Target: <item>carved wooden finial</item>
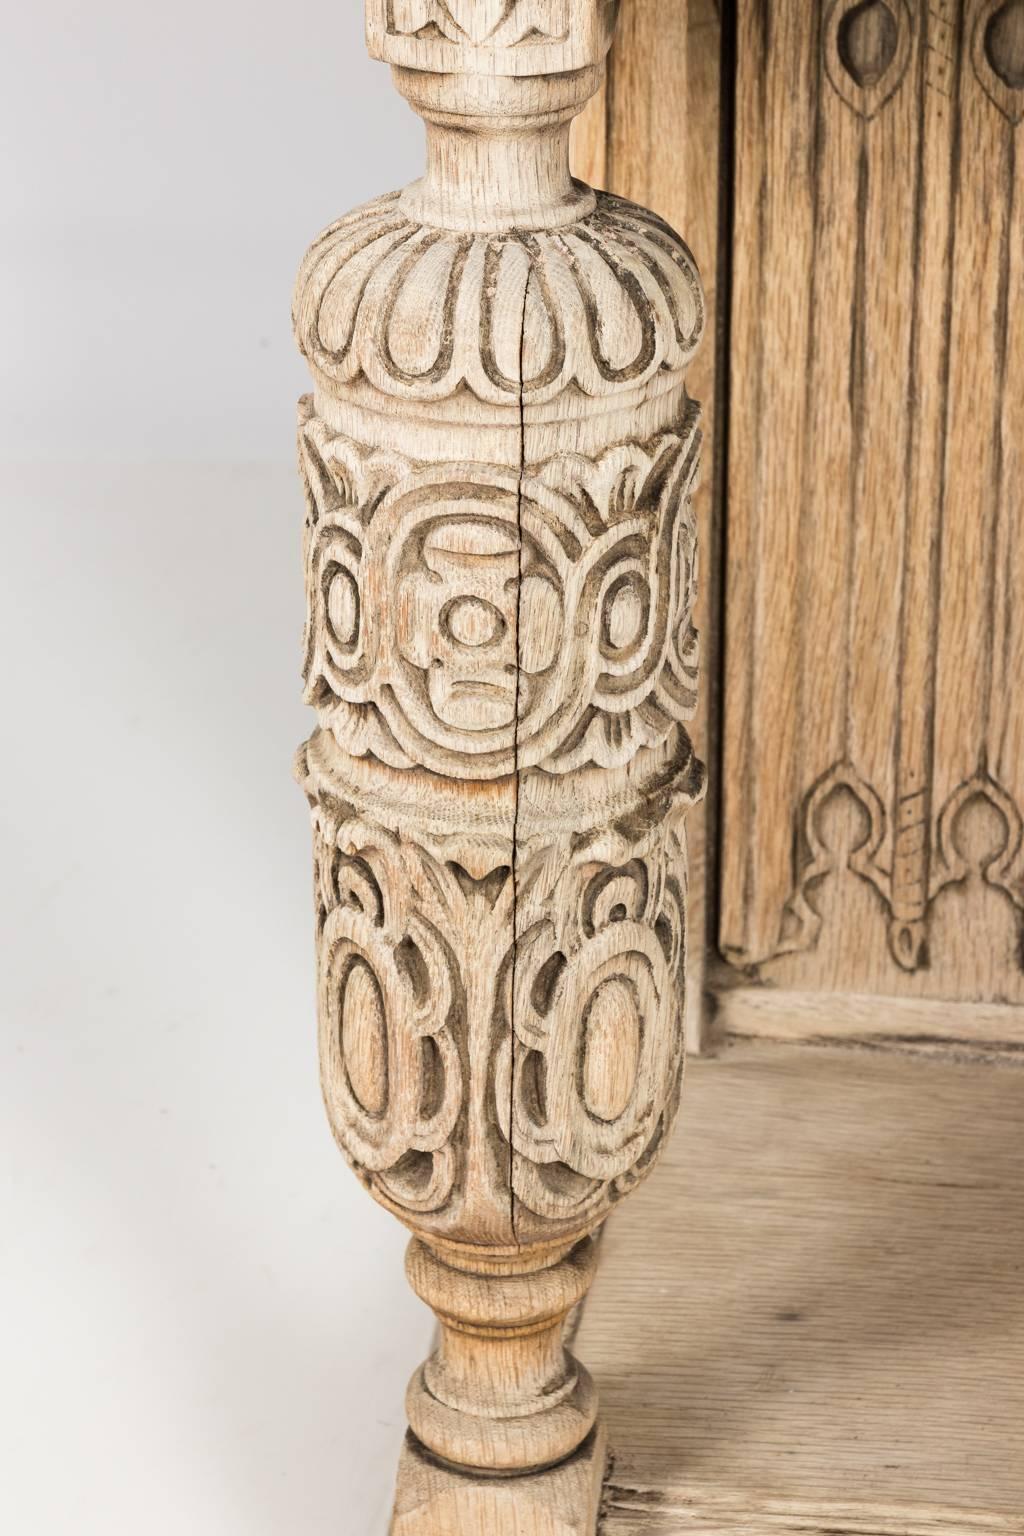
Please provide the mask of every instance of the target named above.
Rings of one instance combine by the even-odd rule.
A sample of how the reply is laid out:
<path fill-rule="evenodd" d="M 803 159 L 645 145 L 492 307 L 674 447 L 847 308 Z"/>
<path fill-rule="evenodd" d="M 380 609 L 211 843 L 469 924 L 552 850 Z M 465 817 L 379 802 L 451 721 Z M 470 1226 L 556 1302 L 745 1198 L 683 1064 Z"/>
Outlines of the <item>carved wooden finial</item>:
<path fill-rule="evenodd" d="M 704 327 L 701 283 L 686 246 L 653 214 L 575 183 L 569 174 L 568 125 L 599 83 L 617 7 L 607 0 L 368 0 L 368 43 L 428 125 L 425 178 L 339 220 L 312 245 L 297 280 L 294 327 L 316 386 L 300 408 L 300 453 L 307 494 L 305 684 L 320 725 L 299 759 L 315 832 L 321 1066 L 334 1135 L 372 1193 L 414 1230 L 409 1279 L 441 1319 L 441 1345 L 411 1383 L 407 1411 L 417 1441 L 448 1463 L 491 1473 L 526 1471 L 564 1460 L 590 1435 L 597 1403 L 590 1377 L 563 1347 L 562 1323 L 594 1271 L 593 1231 L 656 1157 L 678 1102 L 685 916 L 684 812 L 703 780 L 683 725 L 695 706 L 697 646 L 691 620 L 696 564 L 693 511 L 701 431 L 683 376 Z M 434 1493 L 398 1520 L 396 1529 L 427 1532 Z"/>

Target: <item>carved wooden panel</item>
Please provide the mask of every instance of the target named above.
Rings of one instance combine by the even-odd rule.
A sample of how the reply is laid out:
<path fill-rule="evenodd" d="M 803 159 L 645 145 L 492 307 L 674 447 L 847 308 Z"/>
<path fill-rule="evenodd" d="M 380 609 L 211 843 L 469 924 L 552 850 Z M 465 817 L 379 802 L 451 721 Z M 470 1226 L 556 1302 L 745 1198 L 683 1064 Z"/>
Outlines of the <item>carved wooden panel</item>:
<path fill-rule="evenodd" d="M 723 777 L 721 950 L 737 969 L 792 990 L 1024 1002 L 1024 603 L 1024 4 L 1021 0 L 771 0 L 762 5 L 739 4 Z"/>

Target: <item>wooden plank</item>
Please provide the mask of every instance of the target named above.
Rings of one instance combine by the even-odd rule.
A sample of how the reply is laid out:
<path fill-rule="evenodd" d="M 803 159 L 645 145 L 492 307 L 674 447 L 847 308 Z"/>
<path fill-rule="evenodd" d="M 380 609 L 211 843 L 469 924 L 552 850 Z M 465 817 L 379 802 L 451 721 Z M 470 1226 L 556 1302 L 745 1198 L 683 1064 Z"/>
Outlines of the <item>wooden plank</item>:
<path fill-rule="evenodd" d="M 688 374 L 688 391 L 703 404 L 705 431 L 704 488 L 697 501 L 697 518 L 701 560 L 695 615 L 702 646 L 703 688 L 692 730 L 698 754 L 711 766 L 717 758 L 716 719 L 720 664 L 721 500 L 724 478 L 718 416 L 721 306 L 726 297 L 719 278 L 721 175 L 720 145 L 721 113 L 721 21 L 715 0 L 689 0 L 687 55 L 688 79 L 684 173 L 679 197 L 686 199 L 684 228 L 704 279 L 708 324 L 705 342 Z M 710 1038 L 706 988 L 706 958 L 713 945 L 717 788 L 711 776 L 706 800 L 695 811 L 688 824 L 690 863 L 690 942 L 687 960 L 686 1047 L 694 1053 L 706 1048 Z M 679 143 L 678 126 L 668 141 Z"/>
<path fill-rule="evenodd" d="M 624 9 L 610 58 L 607 85 L 575 124 L 573 147 L 574 173 L 590 183 L 652 208 L 687 237 L 706 288 L 707 337 L 688 373 L 687 390 L 702 405 L 704 440 L 703 488 L 697 500 L 698 538 L 702 554 L 694 621 L 700 634 L 704 686 L 690 729 L 698 755 L 709 763 L 717 753 L 713 733 L 715 682 L 719 665 L 717 627 L 719 574 L 715 567 L 720 535 L 716 398 L 718 385 L 720 138 L 721 17 L 716 0 L 673 0 L 667 5 L 648 0 L 634 0 Z M 686 1018 L 687 1048 L 697 1052 L 707 1044 L 704 967 L 708 944 L 714 942 L 707 889 L 713 840 L 714 792 L 688 821 L 690 939 L 687 957 Z"/>
<path fill-rule="evenodd" d="M 896 808 L 891 834 L 893 945 L 899 955 L 916 961 L 920 957 L 930 893 L 931 843 L 931 769 L 935 713 L 935 646 L 940 538 L 932 538 L 932 527 L 944 504 L 949 335 L 949 256 L 957 178 L 955 172 L 956 113 L 953 109 L 962 58 L 956 0 L 937 0 L 930 10 L 927 46 L 920 55 L 922 110 L 919 142 L 919 204 L 912 261 L 918 275 L 918 297 L 911 339 L 909 410 L 910 433 L 904 526 L 898 672 L 901 678 L 895 750 Z"/>
<path fill-rule="evenodd" d="M 781 1041 L 815 1040 L 924 1052 L 951 1050 L 964 1059 L 996 1059 L 1024 1064 L 1024 1007 L 993 1002 L 949 1002 L 941 1004 L 941 1019 L 935 1001 L 916 998 L 887 998 L 880 1003 L 877 994 L 798 992 L 773 987 L 727 985 L 715 994 L 715 1028 L 719 1036 L 757 1037 Z"/>
<path fill-rule="evenodd" d="M 816 27 L 808 25 L 803 4 L 740 7 L 736 123 L 732 356 L 743 363 L 731 371 L 724 711 L 725 752 L 722 783 L 722 943 L 726 953 L 758 958 L 775 950 L 783 905 L 789 892 L 792 808 L 801 784 L 794 682 L 799 670 L 798 576 L 802 558 L 799 517 L 808 431 L 807 361 L 810 343 L 815 262 L 815 122 L 820 83 Z"/>
<path fill-rule="evenodd" d="M 598 190 L 607 190 L 607 73 L 598 90 L 590 100 L 582 113 L 573 122 L 571 132 L 571 162 L 573 176 Z"/>
<path fill-rule="evenodd" d="M 607 167 L 608 189 L 652 209 L 681 231 L 688 227 L 686 166 L 695 152 L 689 140 L 687 77 L 688 0 L 632 0 L 623 6 L 609 64 L 607 125 L 608 129 Z"/>
<path fill-rule="evenodd" d="M 1024 1531 L 1024 1232 L 1020 1196 L 1024 1181 L 1024 1078 L 1015 1070 L 873 1053 L 745 1043 L 714 1062 L 692 1062 L 680 1129 L 645 1190 L 611 1223 L 577 1343 L 602 1391 L 613 1461 L 605 1503 L 605 1536 L 769 1536 L 776 1532 L 839 1536 L 1020 1536 Z"/>

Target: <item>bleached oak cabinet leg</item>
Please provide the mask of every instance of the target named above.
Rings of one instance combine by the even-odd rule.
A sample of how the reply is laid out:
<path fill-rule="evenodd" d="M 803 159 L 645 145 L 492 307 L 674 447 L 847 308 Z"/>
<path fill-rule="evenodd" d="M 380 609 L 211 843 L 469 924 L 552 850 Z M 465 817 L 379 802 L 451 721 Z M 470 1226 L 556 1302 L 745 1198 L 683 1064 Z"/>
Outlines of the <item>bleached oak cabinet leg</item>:
<path fill-rule="evenodd" d="M 316 388 L 300 405 L 300 460 L 307 494 L 305 691 L 319 722 L 298 763 L 314 826 L 321 1069 L 326 1109 L 338 1143 L 371 1193 L 412 1229 L 408 1279 L 440 1319 L 439 1347 L 413 1377 L 406 1402 L 411 1431 L 399 1478 L 394 1530 L 404 1536 L 592 1533 L 604 1459 L 593 1381 L 564 1345 L 564 1322 L 594 1276 L 596 1228 L 653 1163 L 676 1112 L 681 1076 L 686 873 L 683 819 L 704 781 L 683 724 L 696 706 L 697 642 L 691 619 L 697 562 L 692 506 L 702 435 L 683 378 L 705 322 L 701 284 L 688 250 L 661 219 L 570 179 L 569 124 L 600 84 L 617 5 L 604 0 L 367 0 L 368 45 L 428 127 L 425 177 L 342 218 L 314 241 L 298 276 L 294 327 Z"/>

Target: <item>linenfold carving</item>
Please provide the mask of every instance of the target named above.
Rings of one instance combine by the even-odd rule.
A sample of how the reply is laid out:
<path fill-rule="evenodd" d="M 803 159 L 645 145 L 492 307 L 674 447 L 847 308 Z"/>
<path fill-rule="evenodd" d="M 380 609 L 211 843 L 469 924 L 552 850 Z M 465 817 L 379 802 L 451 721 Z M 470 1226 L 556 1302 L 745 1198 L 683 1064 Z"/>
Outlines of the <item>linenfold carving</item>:
<path fill-rule="evenodd" d="M 931 1011 L 937 1036 L 960 1028 L 938 1003 L 1019 1007 L 1024 997 L 1024 892 L 1019 835 L 1024 797 L 1020 677 L 1024 644 L 1020 600 L 1020 351 L 1012 342 L 1019 265 L 1020 125 L 1024 102 L 1024 0 L 827 0 L 816 38 L 799 0 L 785 0 L 767 30 L 753 25 L 740 74 L 738 135 L 751 152 L 736 165 L 737 227 L 758 232 L 735 246 L 734 325 L 749 354 L 733 373 L 730 449 L 723 748 L 720 950 L 746 978 L 804 998 L 827 1034 L 862 1008 L 847 999 L 874 996 L 888 1032 L 885 998 L 895 998 L 914 1021 Z M 798 34 L 819 89 L 789 97 Z M 776 326 L 780 294 L 793 300 L 792 325 Z"/>

